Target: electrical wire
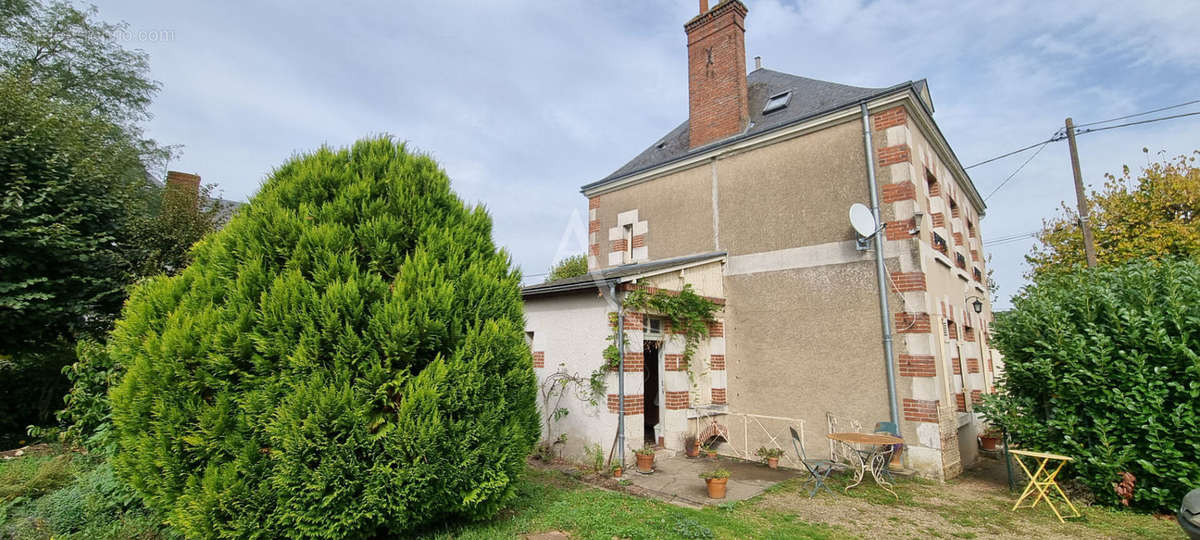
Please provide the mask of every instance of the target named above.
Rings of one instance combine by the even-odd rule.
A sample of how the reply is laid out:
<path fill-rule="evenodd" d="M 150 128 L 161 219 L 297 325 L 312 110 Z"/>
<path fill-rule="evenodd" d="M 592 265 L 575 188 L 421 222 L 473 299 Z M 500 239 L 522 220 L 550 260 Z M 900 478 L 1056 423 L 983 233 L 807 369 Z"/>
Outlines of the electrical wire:
<path fill-rule="evenodd" d="M 1131 118 L 1182 107 L 1193 104 L 1200 103 L 1200 99 L 1187 102 L 1155 109 L 1148 111 L 1114 118 L 1106 120 L 1091 122 L 1077 125 L 1076 128 L 1106 123 Z"/>
<path fill-rule="evenodd" d="M 1042 143 L 1040 147 L 1031 155 L 1005 179 L 984 198 L 985 203 L 989 199 L 1001 189 L 1010 181 L 1043 150 L 1051 141 L 1049 140 Z"/>
<path fill-rule="evenodd" d="M 1200 114 L 1200 112 L 1187 113 L 1112 126 L 1083 130 L 1079 128 L 1131 118 L 1200 103 L 1199 99 L 1178 104 L 1105 120 L 1091 122 L 1075 125 L 1077 135 L 1116 128 L 1142 124 Z M 969 169 L 1017 154 L 1024 152 L 1049 142 L 1054 142 L 1065 139 L 1065 129 L 1059 129 L 1050 139 L 1032 144 L 971 165 L 963 168 Z"/>
<path fill-rule="evenodd" d="M 1191 116 L 1200 115 L 1200 111 L 1195 112 L 1185 113 L 1151 119 L 1097 128 L 1091 128 L 1080 131 L 1077 127 L 1076 135 L 1081 135 L 1089 133 L 1138 125 L 1179 118 Z"/>

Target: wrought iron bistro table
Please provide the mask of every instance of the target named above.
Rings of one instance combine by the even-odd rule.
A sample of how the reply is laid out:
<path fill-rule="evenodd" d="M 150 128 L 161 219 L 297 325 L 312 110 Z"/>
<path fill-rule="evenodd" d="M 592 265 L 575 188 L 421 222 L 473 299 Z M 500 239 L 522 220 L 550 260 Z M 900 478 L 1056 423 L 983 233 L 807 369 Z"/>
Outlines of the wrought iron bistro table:
<path fill-rule="evenodd" d="M 891 454 L 890 450 L 894 445 L 904 443 L 903 439 L 891 435 L 851 432 L 829 433 L 827 438 L 845 445 L 852 451 L 844 453 L 854 461 L 850 464 L 855 467 L 855 481 L 844 488 L 844 491 L 857 486 L 861 483 L 868 469 L 876 483 L 894 496 L 899 497 L 891 488 L 892 484 L 883 477 L 882 473 L 889 464 Z M 861 450 L 853 447 L 854 443 L 867 447 Z"/>

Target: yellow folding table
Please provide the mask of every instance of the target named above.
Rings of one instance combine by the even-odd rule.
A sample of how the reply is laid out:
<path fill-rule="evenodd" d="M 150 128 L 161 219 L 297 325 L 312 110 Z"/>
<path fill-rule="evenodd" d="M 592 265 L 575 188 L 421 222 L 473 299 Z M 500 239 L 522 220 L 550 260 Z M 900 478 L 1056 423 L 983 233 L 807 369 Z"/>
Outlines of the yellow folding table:
<path fill-rule="evenodd" d="M 1036 507 L 1039 502 L 1044 499 L 1061 522 L 1065 522 L 1064 517 L 1050 499 L 1048 492 L 1052 488 L 1058 493 L 1075 514 L 1065 517 L 1081 517 L 1080 513 L 1054 479 L 1066 463 L 1074 458 L 1054 454 L 1022 450 L 1009 450 L 1010 454 L 1016 455 L 1016 461 L 1029 477 L 1029 482 L 1014 506 L 1013 511 L 1021 507 L 1030 508 Z M 1038 464 L 1036 471 L 1031 473 L 1019 456 L 1024 456 L 1036 460 Z M 1022 507 L 1022 502 L 1036 491 L 1037 495 L 1031 504 Z M 1057 466 L 1053 466 L 1052 462 L 1057 462 Z"/>

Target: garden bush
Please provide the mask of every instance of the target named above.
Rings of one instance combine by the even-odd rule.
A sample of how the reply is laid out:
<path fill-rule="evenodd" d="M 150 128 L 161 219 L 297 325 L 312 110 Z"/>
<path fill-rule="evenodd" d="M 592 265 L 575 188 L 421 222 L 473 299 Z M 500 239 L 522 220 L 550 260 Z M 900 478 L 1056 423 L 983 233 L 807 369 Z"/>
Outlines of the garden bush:
<path fill-rule="evenodd" d="M 1113 487 L 1123 472 L 1131 472 L 1137 479 L 1131 507 L 1162 511 L 1177 508 L 1184 494 L 1200 485 L 1200 353 L 1200 265 L 1190 259 L 1157 263 L 1140 262 L 1114 268 L 1080 269 L 1066 275 L 1040 278 L 1014 298 L 1012 311 L 994 322 L 994 342 L 1005 357 L 1005 374 L 996 395 L 985 397 L 984 415 L 1005 427 L 1012 439 L 1027 448 L 1074 456 L 1069 471 L 1087 485 L 1102 504 L 1117 505 L 1120 501 Z"/>
<path fill-rule="evenodd" d="M 109 360 L 127 371 L 111 394 L 116 470 L 173 528 L 190 537 L 361 537 L 391 534 L 443 520 L 489 519 L 514 495 L 514 488 L 540 432 L 531 356 L 524 339 L 519 273 L 491 238 L 491 221 L 482 206 L 467 207 L 451 190 L 448 178 L 431 158 L 414 154 L 388 138 L 374 138 L 340 150 L 326 148 L 291 159 L 272 173 L 257 195 L 224 229 L 194 246 L 191 265 L 177 276 L 152 278 L 135 289 L 108 343 Z"/>

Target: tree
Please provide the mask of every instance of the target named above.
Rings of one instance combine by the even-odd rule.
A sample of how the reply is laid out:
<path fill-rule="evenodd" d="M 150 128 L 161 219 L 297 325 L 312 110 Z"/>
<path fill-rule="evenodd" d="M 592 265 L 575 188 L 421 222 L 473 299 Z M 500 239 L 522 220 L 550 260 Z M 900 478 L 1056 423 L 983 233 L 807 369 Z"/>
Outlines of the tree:
<path fill-rule="evenodd" d="M 24 73 L 0 73 L 0 289 L 0 356 L 39 351 L 60 342 L 73 342 L 80 335 L 104 332 L 125 299 L 124 288 L 133 279 L 126 255 L 129 216 L 145 209 L 146 183 L 138 149 L 132 143 L 123 128 L 93 115 L 84 108 L 55 99 L 53 85 L 33 83 Z"/>
<path fill-rule="evenodd" d="M 1192 256 L 1200 253 L 1200 171 L 1195 164 L 1199 151 L 1190 155 L 1151 163 L 1135 178 L 1127 165 L 1120 177 L 1107 173 L 1104 191 L 1093 191 L 1088 200 L 1098 262 L 1103 265 L 1142 259 L 1156 260 L 1176 256 Z M 1077 212 L 1063 204 L 1063 216 L 1045 222 L 1043 231 L 1037 235 L 1040 243 L 1026 259 L 1031 266 L 1033 275 L 1063 272 L 1086 263 Z"/>
<path fill-rule="evenodd" d="M 153 192 L 147 212 L 133 216 L 130 260 L 134 273 L 141 278 L 165 273 L 171 275 L 178 273 L 190 262 L 190 248 L 206 235 L 218 230 L 231 210 L 226 203 L 213 195 L 213 185 L 202 185 L 195 191 L 176 186 L 167 185 L 161 188 L 151 188 Z"/>
<path fill-rule="evenodd" d="M 451 190 L 449 180 L 432 159 L 411 153 L 388 138 L 377 138 L 339 150 L 325 148 L 292 159 L 274 171 L 257 196 L 220 231 L 203 239 L 193 250 L 194 261 L 178 275 L 153 277 L 136 287 L 108 343 L 108 358 L 128 371 L 111 394 L 118 474 L 184 535 L 214 537 L 361 537 L 392 534 L 440 520 L 489 518 L 514 496 L 514 487 L 540 431 L 531 354 L 524 340 L 519 273 L 491 240 L 491 220 L 481 207 L 467 208 Z"/>
<path fill-rule="evenodd" d="M 584 275 L 588 273 L 588 263 L 585 255 L 580 254 L 567 257 L 554 264 L 550 269 L 546 280 L 547 282 L 562 279 Z"/>
<path fill-rule="evenodd" d="M 36 85 L 53 81 L 56 89 L 55 97 L 84 106 L 104 117 L 122 124 L 148 119 L 151 100 L 160 85 L 149 78 L 148 55 L 140 50 L 129 51 L 120 45 L 119 38 L 128 32 L 126 23 L 112 24 L 96 20 L 97 10 L 94 6 L 81 10 L 64 1 L 52 1 L 48 5 L 39 0 L 5 0 L 0 6 L 0 69 L 7 71 L 27 71 Z"/>
<path fill-rule="evenodd" d="M 1200 264 L 1190 260 L 1161 260 L 1040 276 L 1013 299 L 1013 308 L 993 323 L 994 344 L 1004 354 L 1005 374 L 994 395 L 985 395 L 982 410 L 987 420 L 1005 427 L 1012 440 L 1028 448 L 1075 457 L 1065 474 L 1076 476 L 1091 489 L 1098 502 L 1115 506 L 1121 499 L 1112 487 L 1128 471 L 1137 478 L 1131 505 L 1145 510 L 1164 511 L 1176 509 L 1182 497 L 1200 482 L 1200 415 L 1200 337 L 1195 330 L 1200 319 Z"/>

